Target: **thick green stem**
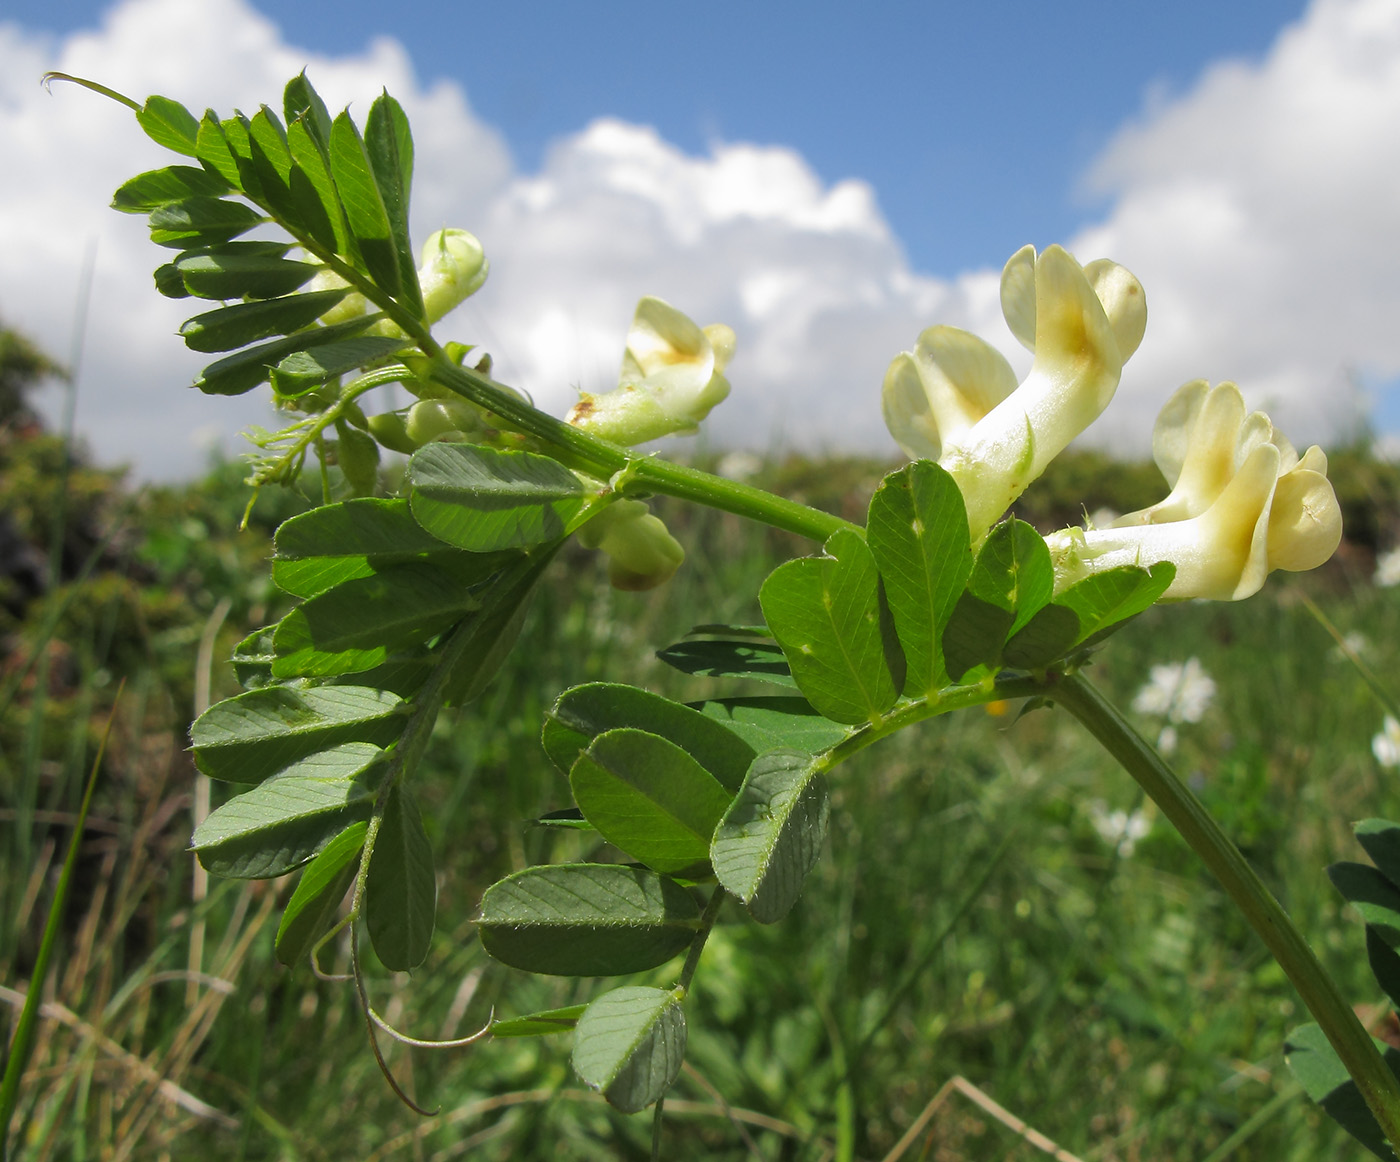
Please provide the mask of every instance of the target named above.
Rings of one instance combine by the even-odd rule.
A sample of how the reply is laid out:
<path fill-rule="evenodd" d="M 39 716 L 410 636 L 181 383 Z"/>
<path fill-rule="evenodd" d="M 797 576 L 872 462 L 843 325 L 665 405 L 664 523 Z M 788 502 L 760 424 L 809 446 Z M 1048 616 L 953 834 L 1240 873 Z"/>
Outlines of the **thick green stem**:
<path fill-rule="evenodd" d="M 1400 1085 L 1350 1006 L 1285 911 L 1199 801 L 1118 711 L 1080 673 L 1051 677 L 1047 693 L 1078 720 L 1134 778 L 1206 864 L 1275 957 L 1331 1043 L 1392 1146 L 1400 1147 Z"/>

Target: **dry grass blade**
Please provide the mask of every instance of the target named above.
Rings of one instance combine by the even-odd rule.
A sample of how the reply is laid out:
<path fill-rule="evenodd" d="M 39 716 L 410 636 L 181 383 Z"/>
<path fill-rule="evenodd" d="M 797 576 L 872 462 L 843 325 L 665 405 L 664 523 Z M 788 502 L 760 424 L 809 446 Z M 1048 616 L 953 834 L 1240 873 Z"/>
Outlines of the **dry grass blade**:
<path fill-rule="evenodd" d="M 948 1098 L 955 1092 L 961 1094 L 1029 1144 L 1059 1162 L 1083 1162 L 1079 1158 L 1064 1149 L 1017 1117 L 964 1077 L 957 1075 L 945 1082 L 924 1108 L 909 1129 L 882 1162 L 898 1162 L 926 1130 Z"/>

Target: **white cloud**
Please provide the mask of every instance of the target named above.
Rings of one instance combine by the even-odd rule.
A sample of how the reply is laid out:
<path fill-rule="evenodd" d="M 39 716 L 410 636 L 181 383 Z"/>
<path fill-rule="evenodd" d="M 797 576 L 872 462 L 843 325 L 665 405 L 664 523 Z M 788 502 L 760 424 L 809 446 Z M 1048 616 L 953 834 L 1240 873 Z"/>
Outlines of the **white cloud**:
<path fill-rule="evenodd" d="M 1394 275 L 1400 237 L 1400 9 L 1394 0 L 1316 0 L 1301 21 L 1283 32 L 1262 62 L 1219 62 L 1186 95 L 1162 104 L 1138 124 L 1125 128 L 1098 161 L 1090 180 L 1115 200 L 1105 222 L 1084 232 L 1072 245 L 1085 258 L 1107 253 L 1134 270 L 1148 290 L 1149 331 L 1098 431 L 1109 437 L 1135 431 L 1165 390 L 1192 378 L 1234 379 L 1255 407 L 1265 407 L 1300 444 L 1323 440 L 1355 419 L 1353 374 L 1373 385 L 1400 375 L 1400 280 Z"/>
<path fill-rule="evenodd" d="M 717 438 L 744 445 L 893 449 L 879 422 L 878 389 L 888 359 L 934 321 L 968 326 L 1001 345 L 1022 369 L 1027 358 L 1001 324 L 993 269 L 941 281 L 912 271 L 866 183 L 823 184 L 794 150 L 719 142 L 704 156 L 687 155 L 650 129 L 605 118 L 556 143 L 537 174 L 516 174 L 501 137 L 475 117 L 460 86 L 419 84 L 402 47 L 384 38 L 358 56 L 326 58 L 286 44 L 275 26 L 240 0 L 126 0 L 97 31 L 53 42 L 0 23 L 0 277 L 0 317 L 64 354 L 84 249 L 97 239 L 98 265 L 78 421 L 104 458 L 137 460 L 145 474 L 170 475 L 198 468 L 210 422 L 229 430 L 268 418 L 258 396 L 211 401 L 181 387 L 200 364 L 171 335 L 189 308 L 153 294 L 148 273 L 158 260 L 140 223 L 105 208 L 111 190 L 132 173 L 170 160 L 141 136 L 127 111 L 71 86 L 44 95 L 35 81 L 46 67 L 92 76 L 136 96 L 162 91 L 198 109 L 276 103 L 283 82 L 305 66 L 333 108 L 351 100 L 361 114 L 382 85 L 401 99 L 413 121 L 417 146 L 415 234 L 449 224 L 476 230 L 492 260 L 492 279 L 442 329 L 453 337 L 483 342 L 496 354 L 498 373 L 555 412 L 566 410 L 576 387 L 610 387 L 635 299 L 646 292 L 663 296 L 701 322 L 729 321 L 740 337 L 731 398 L 707 424 Z M 1122 392 L 1096 431 L 1119 447 L 1143 447 L 1157 405 L 1185 378 L 1236 378 L 1256 407 L 1268 404 L 1300 442 L 1325 437 L 1342 417 L 1346 369 L 1379 379 L 1400 374 L 1400 283 L 1389 272 L 1400 243 L 1400 136 L 1400 11 L 1391 0 L 1319 0 L 1260 63 L 1220 63 L 1186 94 L 1159 102 L 1106 149 L 1091 178 L 1115 200 L 1104 221 L 1070 242 L 1082 259 L 1111 255 L 1141 276 L 1153 311 L 1146 341 L 1126 371 Z"/>

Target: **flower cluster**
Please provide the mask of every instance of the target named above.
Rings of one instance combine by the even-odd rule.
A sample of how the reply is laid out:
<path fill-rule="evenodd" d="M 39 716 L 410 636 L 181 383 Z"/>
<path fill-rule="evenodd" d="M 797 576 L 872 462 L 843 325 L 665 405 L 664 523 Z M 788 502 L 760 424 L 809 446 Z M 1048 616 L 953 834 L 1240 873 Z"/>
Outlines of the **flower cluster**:
<path fill-rule="evenodd" d="M 1146 305 L 1141 285 L 1126 269 L 1104 260 L 1082 268 L 1063 248 L 1052 246 L 1039 255 L 1028 245 L 1008 261 L 1001 280 L 1002 310 L 1014 335 L 1036 355 L 1029 376 L 1020 384 L 1005 357 L 979 337 L 953 327 L 933 326 L 920 335 L 914 351 L 896 355 L 885 376 L 882 398 L 886 424 L 906 455 L 935 459 L 959 482 L 974 539 L 979 539 L 1047 465 L 1104 410 L 1117 388 L 1123 363 L 1137 349 L 1146 325 Z"/>
<path fill-rule="evenodd" d="M 1169 495 L 1154 506 L 1122 516 L 1104 529 L 1067 530 L 1050 538 L 1060 584 L 1068 584 L 1092 572 L 1120 565 L 1172 561 L 1178 571 L 1166 596 L 1238 600 L 1259 591 L 1269 573 L 1278 569 L 1297 571 L 1314 568 L 1330 558 L 1341 539 L 1341 511 L 1326 473 L 1326 455 L 1315 445 L 1301 456 L 1262 412 L 1246 413 L 1242 395 L 1234 384 L 1194 381 L 1177 390 L 1162 411 L 1153 434 L 1154 459 L 1172 487 Z"/>
<path fill-rule="evenodd" d="M 932 327 L 922 333 L 914 350 L 895 357 L 883 382 L 883 408 L 889 430 L 907 455 L 937 460 L 958 482 L 966 503 L 971 534 L 976 542 L 1058 453 L 1099 415 L 1115 392 L 1123 364 L 1138 347 L 1146 326 L 1145 296 L 1135 276 L 1103 259 L 1083 267 L 1058 246 L 1037 254 L 1027 246 L 1009 260 L 1001 280 L 1002 311 L 1013 334 L 1036 355 L 1029 377 L 1019 384 L 1006 359 L 986 342 L 954 327 Z M 1168 402 L 1154 428 L 1154 457 L 1172 489 L 1165 499 L 1149 508 L 1112 519 L 1107 526 L 1065 530 L 1049 538 L 1059 589 L 1114 566 L 1172 562 L 1177 569 L 1167 597 L 1237 599 L 1256 593 L 1271 570 L 1309 570 L 1329 558 L 1341 540 L 1341 512 L 1327 474 L 1326 456 L 1316 445 L 1300 455 L 1262 412 L 1247 413 L 1236 385 L 1195 381 L 1180 388 Z"/>

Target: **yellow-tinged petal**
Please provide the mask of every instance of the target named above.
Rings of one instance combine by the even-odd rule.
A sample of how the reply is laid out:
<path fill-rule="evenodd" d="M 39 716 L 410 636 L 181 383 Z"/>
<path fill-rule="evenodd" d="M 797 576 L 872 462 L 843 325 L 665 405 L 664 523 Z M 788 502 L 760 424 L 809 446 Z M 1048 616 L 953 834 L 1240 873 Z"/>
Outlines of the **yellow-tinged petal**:
<path fill-rule="evenodd" d="M 1147 314 L 1145 293 L 1141 284 L 1132 273 L 1120 265 L 1106 258 L 1089 262 L 1084 268 L 1085 274 L 1104 308 L 1118 345 L 1120 360 L 1125 363 L 1137 349 L 1145 333 Z"/>
<path fill-rule="evenodd" d="M 1036 343 L 1036 252 L 1034 246 L 1028 244 L 1016 252 L 1005 265 L 1000 281 L 1000 298 L 1004 317 L 1013 334 L 1021 344 L 1034 352 Z"/>
<path fill-rule="evenodd" d="M 1295 467 L 1280 478 L 1270 513 L 1268 559 L 1270 569 L 1302 571 L 1317 567 L 1330 558 L 1340 544 L 1342 529 L 1341 511 L 1334 490 L 1326 476 L 1327 464 L 1325 453 L 1314 445 L 1304 455 Z"/>

